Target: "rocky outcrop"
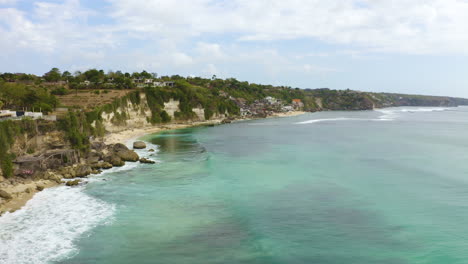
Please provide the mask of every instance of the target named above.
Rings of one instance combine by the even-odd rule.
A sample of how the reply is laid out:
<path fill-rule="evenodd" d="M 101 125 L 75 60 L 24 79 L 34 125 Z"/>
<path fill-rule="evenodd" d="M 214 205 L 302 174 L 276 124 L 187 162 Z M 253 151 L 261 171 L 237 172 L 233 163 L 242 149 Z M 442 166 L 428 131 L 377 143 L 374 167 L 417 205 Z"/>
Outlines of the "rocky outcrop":
<path fill-rule="evenodd" d="M 49 180 L 53 181 L 57 183 L 61 183 L 63 176 L 52 171 L 47 171 L 42 175 L 42 179 Z"/>
<path fill-rule="evenodd" d="M 125 163 L 120 157 L 115 154 L 110 154 L 104 158 L 104 161 L 111 164 L 112 166 L 116 167 L 120 167 L 124 165 L 125 165 Z"/>
<path fill-rule="evenodd" d="M 133 144 L 133 148 L 136 149 L 145 149 L 146 147 L 146 146 L 145 142 L 141 141 L 135 141 Z"/>
<path fill-rule="evenodd" d="M 144 158 L 142 158 L 138 161 L 140 161 L 140 163 L 151 164 L 155 164 L 155 161 L 148 159 Z"/>
<path fill-rule="evenodd" d="M 103 161 L 99 161 L 99 162 L 91 164 L 91 168 L 94 169 L 109 169 L 113 167 L 113 165 L 111 163 Z"/>
<path fill-rule="evenodd" d="M 67 181 L 66 184 L 66 186 L 76 186 L 82 181 L 78 179 L 74 179 L 76 180 Z"/>
<path fill-rule="evenodd" d="M 120 151 L 115 154 L 120 157 L 123 161 L 135 162 L 139 160 L 139 157 L 137 153 L 131 150 L 128 150 L 124 151 Z"/>
<path fill-rule="evenodd" d="M 0 198 L 2 198 L 8 200 L 12 199 L 13 197 L 9 193 L 5 191 L 0 189 Z"/>
<path fill-rule="evenodd" d="M 76 173 L 75 177 L 81 178 L 85 177 L 91 174 L 92 172 L 92 170 L 90 166 L 88 165 L 80 165 L 75 169 Z"/>
<path fill-rule="evenodd" d="M 111 154 L 111 156 L 115 156 L 115 155 L 119 157 L 122 161 L 126 161 L 135 162 L 139 160 L 139 157 L 137 153 L 132 150 L 130 150 L 123 144 L 119 143 L 110 147 L 110 148 L 114 154 L 114 155 Z M 111 162 L 111 164 L 115 165 Z"/>

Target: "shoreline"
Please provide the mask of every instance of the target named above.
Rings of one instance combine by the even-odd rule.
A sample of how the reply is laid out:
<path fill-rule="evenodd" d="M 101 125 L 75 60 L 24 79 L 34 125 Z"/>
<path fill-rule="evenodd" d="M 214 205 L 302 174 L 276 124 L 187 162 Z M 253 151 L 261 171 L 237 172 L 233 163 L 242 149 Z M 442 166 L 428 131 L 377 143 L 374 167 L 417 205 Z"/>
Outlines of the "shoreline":
<path fill-rule="evenodd" d="M 41 179 L 40 180 L 24 179 L 20 179 L 16 178 L 18 179 L 8 180 L 0 183 L 0 189 L 10 194 L 12 198 L 3 203 L 0 204 L 0 217 L 6 212 L 12 213 L 22 208 L 27 202 L 33 198 L 35 194 L 41 191 L 46 188 L 54 187 L 60 185 L 60 184 L 54 181 Z"/>
<path fill-rule="evenodd" d="M 43 189 L 58 186 L 62 184 L 52 180 L 47 180 L 43 179 L 37 180 L 29 179 L 16 178 L 0 182 L 0 189 L 11 195 L 11 199 L 0 198 L 0 201 L 7 200 L 1 203 L 0 204 L 0 217 L 7 212 L 12 213 L 22 208 L 27 202 L 33 198 L 35 194 Z M 117 132 L 112 132 L 105 136 L 102 141 L 106 144 L 114 144 L 121 143 L 126 144 L 143 136 L 164 131 L 211 125 L 218 125 L 223 124 L 223 119 L 212 119 L 214 120 L 177 123 L 131 129 L 127 129 Z M 271 118 L 276 118 L 289 117 L 301 115 L 307 113 L 302 111 L 291 111 L 293 112 L 279 113 L 275 113 L 264 118 L 239 118 L 231 121 L 235 122 Z"/>
<path fill-rule="evenodd" d="M 198 121 L 186 123 L 177 123 L 167 124 L 156 126 L 152 126 L 128 130 L 124 130 L 117 132 L 113 132 L 105 136 L 103 142 L 107 144 L 125 143 L 132 139 L 136 139 L 145 135 L 150 134 L 156 133 L 164 131 L 180 129 L 209 125 L 218 125 L 222 124 L 223 119 L 214 119 L 212 120 L 202 121 Z M 231 120 L 234 122 L 262 119 L 272 118 L 276 118 L 289 117 L 301 115 L 307 113 L 303 111 L 291 111 L 293 112 L 281 113 L 276 113 L 270 116 L 263 118 L 242 118 Z"/>

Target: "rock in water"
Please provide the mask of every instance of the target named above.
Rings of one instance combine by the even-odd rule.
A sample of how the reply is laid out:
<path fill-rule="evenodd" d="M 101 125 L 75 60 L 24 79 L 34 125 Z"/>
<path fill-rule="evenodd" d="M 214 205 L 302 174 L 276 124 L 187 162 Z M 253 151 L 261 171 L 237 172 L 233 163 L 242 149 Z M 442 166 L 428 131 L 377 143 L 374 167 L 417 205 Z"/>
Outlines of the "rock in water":
<path fill-rule="evenodd" d="M 146 146 L 145 142 L 141 141 L 135 141 L 133 144 L 133 148 L 136 149 L 145 149 L 146 147 Z"/>
<path fill-rule="evenodd" d="M 119 167 L 125 165 L 124 161 L 118 156 L 116 154 L 112 154 L 104 158 L 105 161 L 109 163 L 113 166 Z"/>
<path fill-rule="evenodd" d="M 3 190 L 0 190 L 0 197 L 4 199 L 8 200 L 12 199 L 12 196 L 7 192 Z"/>
<path fill-rule="evenodd" d="M 147 151 L 151 152 L 155 152 L 155 150 L 154 149 L 150 149 Z"/>
<path fill-rule="evenodd" d="M 139 161 L 141 162 L 139 163 L 153 164 L 156 162 L 145 158 L 141 158 Z"/>
<path fill-rule="evenodd" d="M 120 160 L 126 161 L 135 162 L 139 160 L 139 157 L 137 153 L 131 150 L 121 150 L 117 152 L 116 155 L 122 159 Z"/>
<path fill-rule="evenodd" d="M 81 181 L 77 179 L 75 180 L 67 181 L 66 184 L 66 186 L 74 186 L 78 185 Z"/>
<path fill-rule="evenodd" d="M 104 162 L 100 162 L 92 164 L 91 167 L 93 169 L 109 169 L 113 167 L 112 164 L 111 164 L 108 162 L 102 161 Z"/>
<path fill-rule="evenodd" d="M 44 190 L 44 186 L 40 185 L 37 185 L 36 188 L 37 191 L 41 191 Z"/>

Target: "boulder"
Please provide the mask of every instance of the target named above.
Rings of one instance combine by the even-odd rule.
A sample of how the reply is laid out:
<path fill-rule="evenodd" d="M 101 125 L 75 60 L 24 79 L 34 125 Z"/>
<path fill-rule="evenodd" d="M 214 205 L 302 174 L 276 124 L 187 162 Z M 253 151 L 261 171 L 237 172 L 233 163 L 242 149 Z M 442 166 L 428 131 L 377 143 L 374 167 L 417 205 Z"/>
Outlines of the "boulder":
<path fill-rule="evenodd" d="M 127 146 L 123 144 L 119 143 L 115 144 L 110 146 L 113 151 L 116 152 L 129 150 Z"/>
<path fill-rule="evenodd" d="M 102 159 L 102 157 L 101 153 L 95 152 L 90 152 L 87 157 L 87 162 L 90 163 L 95 163 Z"/>
<path fill-rule="evenodd" d="M 113 166 L 119 167 L 124 165 L 125 163 L 120 157 L 114 154 L 110 154 L 112 155 L 107 156 L 104 158 L 105 162 L 106 162 L 112 165 Z"/>
<path fill-rule="evenodd" d="M 142 158 L 138 161 L 140 161 L 140 163 L 153 164 L 155 163 L 155 161 L 144 158 Z"/>
<path fill-rule="evenodd" d="M 54 173 L 49 177 L 49 180 L 55 181 L 56 183 L 60 183 L 62 179 L 63 178 L 59 175 Z"/>
<path fill-rule="evenodd" d="M 106 144 L 102 142 L 92 142 L 91 145 L 91 149 L 93 149 L 99 151 L 100 151 L 106 148 Z"/>
<path fill-rule="evenodd" d="M 88 165 L 79 165 L 75 170 L 76 174 L 75 176 L 80 178 L 85 177 L 91 174 L 92 172 L 92 170 L 90 166 Z"/>
<path fill-rule="evenodd" d="M 37 185 L 36 188 L 37 191 L 41 191 L 44 190 L 44 186 L 40 185 Z"/>
<path fill-rule="evenodd" d="M 153 149 L 149 149 L 148 152 L 155 152 L 155 150 Z"/>
<path fill-rule="evenodd" d="M 9 200 L 13 198 L 9 193 L 5 191 L 0 189 L 0 197 L 4 199 Z"/>
<path fill-rule="evenodd" d="M 91 167 L 93 169 L 109 169 L 113 167 L 111 163 L 103 161 L 105 162 L 100 162 L 92 164 Z"/>
<path fill-rule="evenodd" d="M 145 149 L 146 147 L 146 146 L 145 142 L 141 141 L 135 141 L 133 144 L 133 148 L 136 149 Z"/>
<path fill-rule="evenodd" d="M 121 150 L 117 152 L 116 151 L 116 155 L 122 159 L 120 160 L 126 161 L 135 162 L 139 160 L 139 157 L 137 153 L 131 150 Z"/>
<path fill-rule="evenodd" d="M 66 186 L 75 186 L 77 185 L 82 181 L 77 179 L 75 180 L 67 181 L 66 184 Z"/>

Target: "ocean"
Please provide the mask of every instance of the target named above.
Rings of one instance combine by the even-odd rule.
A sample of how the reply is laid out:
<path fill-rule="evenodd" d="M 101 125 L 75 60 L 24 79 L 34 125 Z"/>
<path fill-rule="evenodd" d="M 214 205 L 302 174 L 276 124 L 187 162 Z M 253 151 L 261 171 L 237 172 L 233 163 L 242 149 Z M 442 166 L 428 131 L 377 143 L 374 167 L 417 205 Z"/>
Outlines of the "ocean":
<path fill-rule="evenodd" d="M 89 178 L 87 184 L 72 188 L 63 186 L 47 189 L 37 194 L 23 209 L 0 217 L 0 263 L 61 263 L 65 264 L 102 263 L 154 263 L 175 264 L 244 263 L 389 264 L 468 263 L 468 107 L 444 108 L 400 107 L 370 111 L 309 113 L 294 117 L 253 120 L 212 127 L 203 127 L 170 131 L 145 136 L 141 139 L 149 143 L 148 149 L 138 151 L 140 155 L 158 161 L 155 165 L 133 163 Z"/>

